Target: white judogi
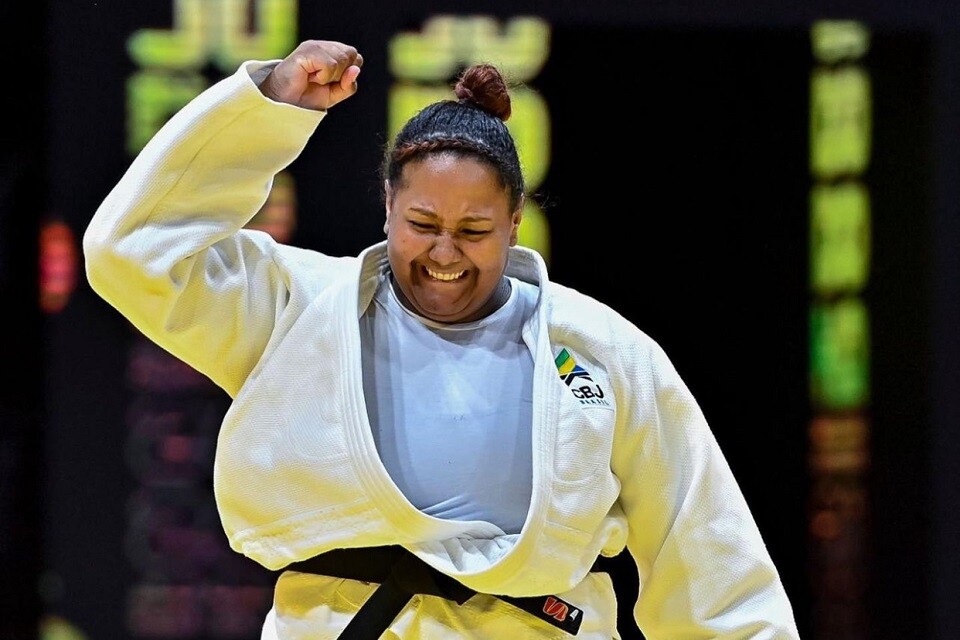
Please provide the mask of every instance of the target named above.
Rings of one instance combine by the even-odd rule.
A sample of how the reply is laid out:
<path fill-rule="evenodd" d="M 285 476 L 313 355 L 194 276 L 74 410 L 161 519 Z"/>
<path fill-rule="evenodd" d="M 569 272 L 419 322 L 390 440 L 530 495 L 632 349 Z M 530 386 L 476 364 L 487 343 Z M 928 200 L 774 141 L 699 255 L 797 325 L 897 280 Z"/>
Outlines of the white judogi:
<path fill-rule="evenodd" d="M 620 314 L 594 299 L 552 282 L 538 253 L 523 247 L 512 248 L 506 274 L 540 288 L 536 308 L 521 335 L 534 357 L 532 424 L 532 482 L 529 513 L 519 534 L 507 534 L 489 522 L 440 519 L 417 510 L 394 484 L 378 456 L 365 409 L 358 324 L 388 266 L 384 242 L 355 257 L 337 257 L 276 243 L 268 234 L 241 229 L 265 201 L 274 175 L 296 159 L 325 114 L 267 100 L 255 86 L 273 63 L 250 62 L 197 97 L 161 129 L 100 206 L 83 238 L 87 272 L 91 286 L 151 339 L 220 385 L 234 400 L 223 421 L 216 455 L 214 488 L 224 529 L 232 548 L 273 570 L 337 547 L 401 544 L 427 563 L 479 592 L 515 595 L 560 594 L 585 610 L 580 639 L 615 637 L 615 597 L 607 577 L 587 573 L 598 553 L 614 555 L 626 546 L 637 563 L 641 586 L 634 616 L 648 638 L 796 639 L 798 635 L 788 598 L 747 505 L 697 403 L 660 346 Z M 264 635 L 284 639 L 335 637 L 371 586 L 286 571 L 280 578 Z M 521 613 L 515 616 L 494 599 L 474 598 L 462 607 L 424 596 L 411 603 L 390 628 L 395 638 L 561 637 L 562 633 Z"/>

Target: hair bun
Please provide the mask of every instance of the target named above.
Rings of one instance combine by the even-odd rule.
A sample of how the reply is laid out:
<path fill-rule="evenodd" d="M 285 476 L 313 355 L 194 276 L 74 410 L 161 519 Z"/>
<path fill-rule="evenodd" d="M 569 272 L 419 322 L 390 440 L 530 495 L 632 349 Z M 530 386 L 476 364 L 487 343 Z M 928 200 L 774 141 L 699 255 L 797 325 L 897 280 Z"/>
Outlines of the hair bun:
<path fill-rule="evenodd" d="M 454 88 L 454 92 L 461 103 L 471 103 L 499 118 L 503 121 L 507 121 L 511 114 L 511 102 L 506 81 L 498 69 L 494 65 L 487 63 L 479 63 L 466 68 L 461 74 Z"/>

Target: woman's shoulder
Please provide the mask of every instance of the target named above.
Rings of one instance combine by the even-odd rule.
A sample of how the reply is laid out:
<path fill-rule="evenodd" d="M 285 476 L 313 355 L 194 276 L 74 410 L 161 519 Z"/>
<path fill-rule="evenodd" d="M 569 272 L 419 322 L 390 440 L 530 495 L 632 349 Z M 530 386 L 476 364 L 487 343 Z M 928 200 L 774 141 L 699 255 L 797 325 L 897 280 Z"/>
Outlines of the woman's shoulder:
<path fill-rule="evenodd" d="M 351 255 L 335 256 L 313 249 L 289 244 L 275 243 L 273 255 L 276 264 L 282 275 L 292 285 L 322 288 L 340 279 L 355 277 L 360 265 L 360 258 Z"/>
<path fill-rule="evenodd" d="M 545 286 L 549 317 L 548 321 L 551 326 L 567 332 L 579 334 L 590 341 L 608 343 L 611 347 L 625 342 L 640 343 L 649 346 L 655 346 L 655 340 L 640 328 L 635 322 L 628 318 L 613 306 L 591 295 L 569 286 L 552 281 Z"/>

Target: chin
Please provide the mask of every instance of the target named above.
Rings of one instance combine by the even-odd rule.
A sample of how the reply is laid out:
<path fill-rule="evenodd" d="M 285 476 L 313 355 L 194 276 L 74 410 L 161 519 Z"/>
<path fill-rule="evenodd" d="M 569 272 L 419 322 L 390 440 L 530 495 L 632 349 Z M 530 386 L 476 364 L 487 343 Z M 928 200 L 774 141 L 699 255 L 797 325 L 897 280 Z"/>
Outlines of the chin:
<path fill-rule="evenodd" d="M 426 317 L 434 321 L 448 323 L 461 321 L 459 319 L 465 315 L 461 313 L 440 312 L 431 310 L 422 310 L 421 313 Z"/>
<path fill-rule="evenodd" d="M 437 322 L 449 323 L 460 322 L 465 318 L 470 314 L 462 310 L 452 310 L 448 308 L 443 308 L 419 306 L 421 315 Z"/>

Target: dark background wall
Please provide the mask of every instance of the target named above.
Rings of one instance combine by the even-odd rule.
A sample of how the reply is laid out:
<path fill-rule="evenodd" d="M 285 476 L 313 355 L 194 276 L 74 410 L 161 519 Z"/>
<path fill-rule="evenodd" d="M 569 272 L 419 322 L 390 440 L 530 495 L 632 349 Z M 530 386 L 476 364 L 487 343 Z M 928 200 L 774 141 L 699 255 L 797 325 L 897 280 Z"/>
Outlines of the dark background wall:
<path fill-rule="evenodd" d="M 41 314 L 36 302 L 37 228 L 42 209 L 45 172 L 43 150 L 45 136 L 43 110 L 47 77 L 44 32 L 44 7 L 38 4 L 14 9 L 13 3 L 0 4 L 0 58 L 21 57 L 34 70 L 24 75 L 23 99 L 11 99 L 6 108 L 9 125 L 0 136 L 0 306 L 4 311 L 5 338 L 0 349 L 0 577 L 0 638 L 33 638 L 42 608 L 35 587 L 41 564 L 40 484 L 42 476 L 42 373 L 43 363 Z M 6 28 L 19 23 L 26 32 Z"/>
<path fill-rule="evenodd" d="M 301 35 L 355 42 L 365 55 L 364 86 L 345 114 L 331 116 L 296 166 L 300 214 L 295 243 L 336 253 L 352 253 L 381 236 L 376 174 L 389 81 L 385 43 L 399 29 L 416 29 L 433 13 L 543 16 L 552 26 L 551 58 L 531 83 L 549 103 L 553 146 L 549 173 L 539 190 L 553 233 L 552 276 L 614 305 L 663 344 L 700 401 L 741 483 L 793 601 L 804 638 L 814 638 L 817 583 L 811 581 L 808 548 L 807 392 L 808 118 L 811 22 L 821 18 L 861 18 L 874 34 L 865 64 L 873 78 L 874 148 L 866 181 L 873 195 L 873 263 L 867 298 L 873 321 L 868 616 L 864 638 L 952 638 L 960 636 L 960 570 L 958 352 L 958 159 L 960 19 L 947 3 L 782 7 L 691 2 L 669 8 L 613 3 L 517 3 L 507 12 L 494 3 L 300 6 Z M 140 4 L 106 1 L 35 6 L 16 17 L 2 6 L 11 124 L 0 138 L 0 285 L 12 332 L 5 344 L 0 415 L 0 638 L 32 638 L 42 613 L 61 615 L 93 638 L 147 637 L 136 601 L 164 602 L 170 624 L 151 629 L 159 637 L 255 637 L 271 577 L 224 551 L 207 493 L 211 447 L 225 400 L 219 392 L 155 352 L 81 282 L 66 308 L 43 317 L 36 306 L 37 237 L 42 220 L 63 219 L 79 236 L 99 202 L 127 166 L 125 80 L 135 68 L 124 47 L 133 30 L 170 27 L 173 2 Z M 159 479 L 136 461 L 155 455 L 160 442 L 179 442 L 187 453 Z M 635 575 L 627 558 L 609 565 L 622 589 L 625 639 Z M 151 584 L 194 584 L 179 598 L 149 589 Z"/>

